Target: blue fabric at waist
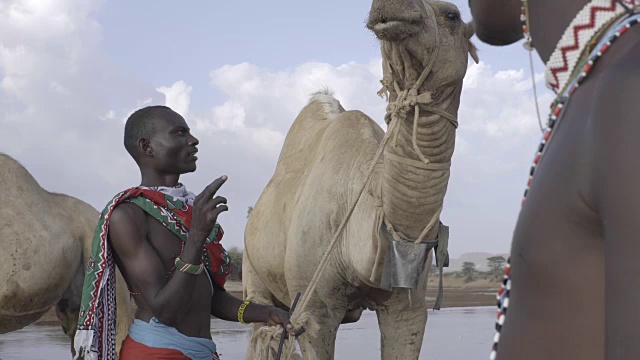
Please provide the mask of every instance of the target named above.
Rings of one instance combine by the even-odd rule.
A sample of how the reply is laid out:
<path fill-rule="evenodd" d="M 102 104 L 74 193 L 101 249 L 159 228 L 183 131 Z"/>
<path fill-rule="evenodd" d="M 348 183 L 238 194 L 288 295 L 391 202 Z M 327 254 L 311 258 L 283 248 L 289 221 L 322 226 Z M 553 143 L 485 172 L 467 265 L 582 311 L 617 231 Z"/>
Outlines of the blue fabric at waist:
<path fill-rule="evenodd" d="M 157 318 L 153 317 L 149 323 L 136 319 L 130 329 L 129 336 L 135 341 L 149 347 L 172 349 L 180 351 L 186 356 L 194 360 L 211 360 L 216 352 L 216 344 L 210 339 L 194 337 L 189 337 L 181 333 L 177 329 L 165 325 L 159 322 Z"/>

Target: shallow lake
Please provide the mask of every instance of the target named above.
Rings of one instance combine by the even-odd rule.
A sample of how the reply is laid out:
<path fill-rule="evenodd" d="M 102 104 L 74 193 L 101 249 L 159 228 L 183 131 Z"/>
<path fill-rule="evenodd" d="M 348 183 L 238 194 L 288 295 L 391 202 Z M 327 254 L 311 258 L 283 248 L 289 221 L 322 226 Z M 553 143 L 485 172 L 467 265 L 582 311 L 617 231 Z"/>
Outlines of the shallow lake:
<path fill-rule="evenodd" d="M 439 311 L 429 311 L 429 318 L 425 340 L 422 347 L 420 360 L 456 360 L 487 359 L 491 348 L 494 331 L 495 307 L 475 307 L 473 308 L 450 308 Z M 0 336 L 0 360 L 34 360 L 38 359 L 59 360 L 67 360 L 71 358 L 69 340 L 59 326 L 30 326 L 21 330 Z M 379 332 L 375 313 L 366 311 L 358 323 L 341 326 L 336 346 L 336 360 L 372 359 L 380 359 Z M 212 335 L 224 360 L 244 359 L 244 357 L 250 334 L 248 328 L 237 323 L 226 322 L 215 319 L 211 323 Z"/>

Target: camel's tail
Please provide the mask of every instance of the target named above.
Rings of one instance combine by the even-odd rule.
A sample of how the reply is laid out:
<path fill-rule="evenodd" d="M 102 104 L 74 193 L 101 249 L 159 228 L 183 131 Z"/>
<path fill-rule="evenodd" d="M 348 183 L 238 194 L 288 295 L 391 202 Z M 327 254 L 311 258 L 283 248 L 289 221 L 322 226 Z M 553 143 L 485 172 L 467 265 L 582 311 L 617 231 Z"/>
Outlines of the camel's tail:
<path fill-rule="evenodd" d="M 334 118 L 338 115 L 345 111 L 345 110 L 340 103 L 334 96 L 334 92 L 327 88 L 325 88 L 312 94 L 309 103 L 317 102 L 321 104 L 324 110 L 326 116 L 329 121 Z"/>

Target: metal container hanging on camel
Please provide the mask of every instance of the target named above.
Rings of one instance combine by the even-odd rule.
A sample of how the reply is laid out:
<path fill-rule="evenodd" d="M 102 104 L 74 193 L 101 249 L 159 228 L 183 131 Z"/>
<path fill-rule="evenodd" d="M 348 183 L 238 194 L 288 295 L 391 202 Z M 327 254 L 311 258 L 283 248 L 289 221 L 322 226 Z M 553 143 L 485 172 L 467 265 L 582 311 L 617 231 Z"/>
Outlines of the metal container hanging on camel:
<path fill-rule="evenodd" d="M 417 289 L 419 285 L 420 275 L 424 272 L 430 250 L 435 249 L 435 256 L 440 278 L 438 294 L 434 308 L 439 310 L 443 294 L 442 279 L 443 267 L 449 267 L 448 243 L 449 233 L 449 228 L 440 222 L 437 239 L 430 241 L 415 242 L 408 239 L 404 239 L 396 240 L 389 231 L 386 224 L 383 223 L 380 230 L 383 237 L 387 239 L 387 250 L 384 263 L 380 287 L 384 290 L 391 291 L 395 288 Z"/>

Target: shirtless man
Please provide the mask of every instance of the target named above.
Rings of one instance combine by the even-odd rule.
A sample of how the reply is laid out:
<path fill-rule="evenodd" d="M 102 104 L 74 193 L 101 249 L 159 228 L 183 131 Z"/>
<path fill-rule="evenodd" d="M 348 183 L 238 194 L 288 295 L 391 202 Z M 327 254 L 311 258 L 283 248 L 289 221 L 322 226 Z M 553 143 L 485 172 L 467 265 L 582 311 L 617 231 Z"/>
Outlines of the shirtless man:
<path fill-rule="evenodd" d="M 223 176 L 215 180 L 197 196 L 187 192 L 179 182 L 180 175 L 196 171 L 198 140 L 192 135 L 184 118 L 167 107 L 153 106 L 141 109 L 131 115 L 125 126 L 124 146 L 139 166 L 141 174 L 141 185 L 116 196 L 103 213 L 108 229 L 108 241 L 113 250 L 113 257 L 125 280 L 137 305 L 136 319 L 120 351 L 120 360 L 166 359 L 217 359 L 216 347 L 211 339 L 210 326 L 210 315 L 229 321 L 259 322 L 274 325 L 285 325 L 291 330 L 287 312 L 276 307 L 253 304 L 241 307 L 243 302 L 222 289 L 227 273 L 228 258 L 219 242 L 223 231 L 216 222 L 219 215 L 228 210 L 226 198 L 215 195 L 228 178 Z M 83 305 L 79 329 L 86 322 L 91 325 L 91 320 L 83 319 L 90 312 L 91 297 L 83 292 Z M 164 218 L 154 214 L 154 206 L 163 207 L 165 211 L 175 211 L 175 218 Z M 184 223 L 187 228 L 185 236 L 170 227 L 172 221 Z M 98 347 L 99 358 L 111 360 L 112 350 Z M 85 291 L 91 278 L 88 274 L 85 283 Z M 84 330 L 92 327 L 86 324 Z"/>
<path fill-rule="evenodd" d="M 515 228 L 511 252 L 510 289 L 507 306 L 502 301 L 504 317 L 493 357 L 502 360 L 554 359 L 565 360 L 640 359 L 640 288 L 637 284 L 640 274 L 640 165 L 640 25 L 634 25 L 621 35 L 597 61 L 561 112 L 540 160 L 532 169 L 535 174 Z M 535 0 L 528 3 L 531 35 L 533 47 L 545 63 L 550 59 L 565 30 L 589 0 Z M 482 41 L 494 45 L 509 45 L 523 38 L 520 0 L 469 0 L 477 35 Z M 603 7 L 623 7 L 617 2 L 599 1 Z M 523 164 L 523 191 L 526 184 L 527 164 Z M 638 1 L 629 0 L 625 2 L 631 12 Z"/>

